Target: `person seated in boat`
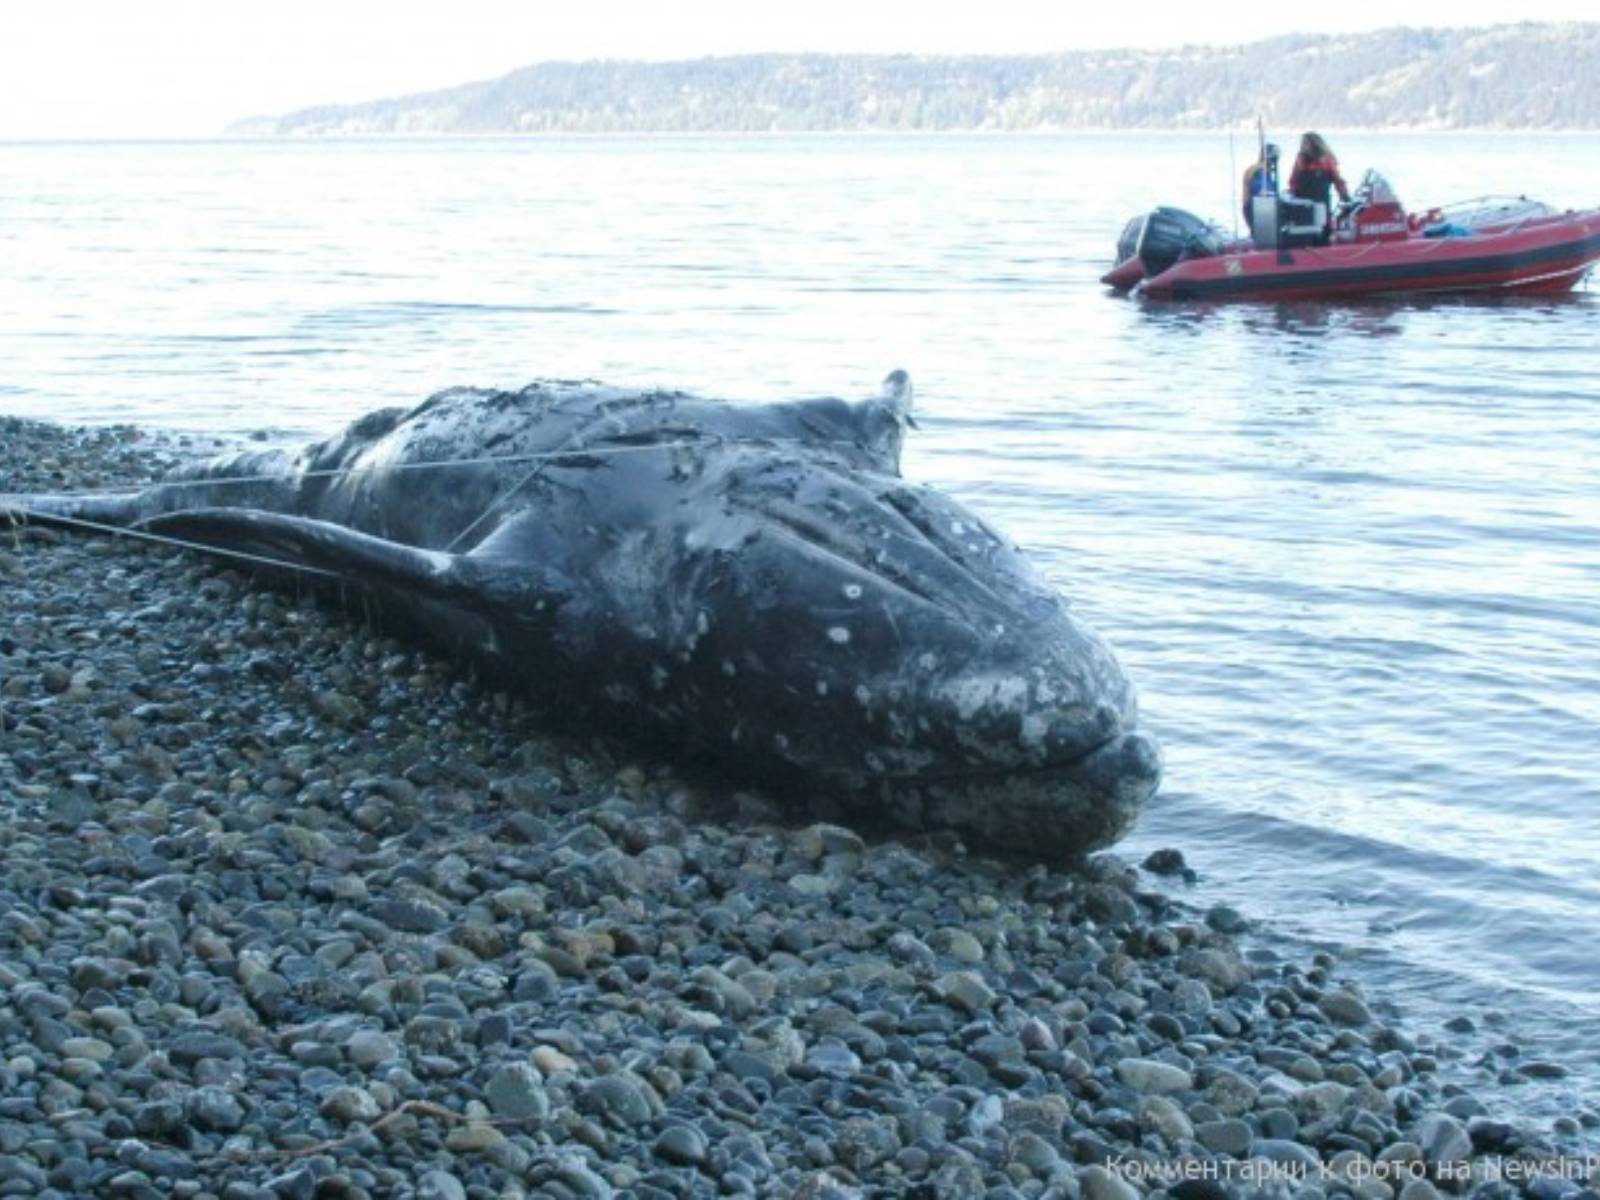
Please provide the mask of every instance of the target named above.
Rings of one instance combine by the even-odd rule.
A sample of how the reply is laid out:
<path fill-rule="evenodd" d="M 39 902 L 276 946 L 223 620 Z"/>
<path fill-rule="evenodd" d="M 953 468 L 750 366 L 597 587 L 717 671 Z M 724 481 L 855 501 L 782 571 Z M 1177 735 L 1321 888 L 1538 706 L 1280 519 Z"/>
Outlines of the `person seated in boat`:
<path fill-rule="evenodd" d="M 1336 189 L 1342 202 L 1349 202 L 1350 191 L 1339 170 L 1338 162 L 1327 142 L 1320 134 L 1308 131 L 1303 135 L 1289 181 L 1289 191 L 1292 196 L 1322 204 L 1331 212 L 1330 193 Z"/>
<path fill-rule="evenodd" d="M 1269 167 L 1267 153 L 1264 151 L 1261 157 L 1244 172 L 1242 183 L 1242 208 L 1244 220 L 1248 225 L 1252 220 L 1252 202 L 1255 196 L 1272 192 L 1272 173 Z"/>

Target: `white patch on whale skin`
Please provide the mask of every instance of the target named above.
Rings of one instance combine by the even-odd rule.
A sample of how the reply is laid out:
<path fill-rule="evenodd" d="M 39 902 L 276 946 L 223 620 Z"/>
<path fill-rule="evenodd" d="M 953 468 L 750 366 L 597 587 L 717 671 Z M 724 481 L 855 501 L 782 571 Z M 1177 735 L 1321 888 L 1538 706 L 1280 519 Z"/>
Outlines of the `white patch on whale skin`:
<path fill-rule="evenodd" d="M 1042 744 L 1050 724 L 1041 716 L 1037 714 L 1031 714 L 1023 718 L 1020 735 L 1020 742 L 1023 747 L 1029 749 L 1037 748 Z"/>
<path fill-rule="evenodd" d="M 651 678 L 652 686 L 656 691 L 664 690 L 669 678 L 669 674 L 666 669 L 659 665 L 652 667 Z"/>
<path fill-rule="evenodd" d="M 848 644 L 851 638 L 850 631 L 846 628 L 842 626 L 833 626 L 828 629 L 828 636 L 830 640 L 837 644 L 841 645 Z"/>
<path fill-rule="evenodd" d="M 1028 685 L 1024 680 L 1015 676 L 981 676 L 960 679 L 947 684 L 942 690 L 942 698 L 950 703 L 962 721 L 967 721 L 984 709 L 1017 710 L 1028 700 Z"/>
<path fill-rule="evenodd" d="M 730 660 L 724 659 L 721 665 L 721 670 L 724 676 L 729 677 L 734 677 L 737 673 L 737 666 Z"/>
<path fill-rule="evenodd" d="M 816 693 L 820 696 L 826 696 L 829 692 L 829 684 L 824 680 L 817 680 L 815 686 Z"/>
<path fill-rule="evenodd" d="M 850 600 L 857 600 L 861 598 L 862 594 L 862 589 L 860 585 L 853 583 L 844 585 L 842 590 L 844 597 Z"/>
<path fill-rule="evenodd" d="M 859 704 L 866 708 L 870 702 L 870 693 L 868 689 L 865 685 L 858 685 L 855 690 L 855 697 Z"/>
<path fill-rule="evenodd" d="M 689 661 L 688 656 L 697 650 L 700 640 L 710 632 L 710 620 L 705 610 L 699 610 L 696 615 L 695 627 L 684 639 L 684 649 L 680 657 L 685 662 Z"/>

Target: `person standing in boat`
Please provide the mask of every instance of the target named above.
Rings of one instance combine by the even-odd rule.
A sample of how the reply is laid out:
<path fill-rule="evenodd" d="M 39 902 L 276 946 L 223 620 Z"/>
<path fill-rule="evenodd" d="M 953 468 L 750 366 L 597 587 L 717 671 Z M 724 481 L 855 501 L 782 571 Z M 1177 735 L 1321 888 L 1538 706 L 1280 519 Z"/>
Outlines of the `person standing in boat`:
<path fill-rule="evenodd" d="M 1317 133 L 1308 131 L 1303 135 L 1289 181 L 1290 195 L 1323 204 L 1331 213 L 1330 192 L 1336 189 L 1341 201 L 1348 202 L 1350 198 L 1349 188 L 1340 173 L 1337 159 L 1325 139 Z"/>

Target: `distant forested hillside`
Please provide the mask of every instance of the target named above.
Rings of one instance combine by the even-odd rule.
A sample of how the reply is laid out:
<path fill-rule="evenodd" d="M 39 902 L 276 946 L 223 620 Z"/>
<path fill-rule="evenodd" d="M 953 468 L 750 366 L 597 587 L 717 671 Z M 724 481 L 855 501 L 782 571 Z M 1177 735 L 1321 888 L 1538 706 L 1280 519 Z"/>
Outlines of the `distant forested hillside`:
<path fill-rule="evenodd" d="M 494 80 L 365 104 L 323 107 L 238 123 L 230 132 L 255 135 L 704 131 L 971 130 L 1213 128 L 1237 126 L 1261 116 L 1274 126 L 1554 129 L 1600 129 L 1600 24 L 1523 24 L 1472 30 L 1397 29 L 1352 36 L 1293 36 L 1232 48 L 1087 52 L 1037 57 L 762 55 L 666 63 L 592 62 L 535 64 Z"/>

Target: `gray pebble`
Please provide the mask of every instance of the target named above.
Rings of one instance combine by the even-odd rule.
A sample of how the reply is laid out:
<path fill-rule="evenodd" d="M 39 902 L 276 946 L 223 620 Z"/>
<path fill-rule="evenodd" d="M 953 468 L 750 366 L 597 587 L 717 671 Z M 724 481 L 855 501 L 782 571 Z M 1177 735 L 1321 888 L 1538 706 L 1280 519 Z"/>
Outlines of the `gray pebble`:
<path fill-rule="evenodd" d="M 1312 1149 L 1298 1142 L 1285 1139 L 1268 1137 L 1256 1139 L 1252 1144 L 1251 1157 L 1257 1158 L 1313 1176 L 1320 1170 L 1321 1160 Z"/>
<path fill-rule="evenodd" d="M 975 1016 L 986 1011 L 996 1002 L 996 994 L 977 973 L 966 971 L 956 971 L 941 977 L 935 986 L 939 994 L 949 1003 Z"/>
<path fill-rule="evenodd" d="M 641 1125 L 652 1118 L 651 1106 L 644 1092 L 635 1081 L 622 1074 L 605 1076 L 592 1082 L 582 1091 L 582 1104 L 585 1110 L 607 1116 L 625 1125 Z"/>
<path fill-rule="evenodd" d="M 1162 1095 L 1191 1089 L 1195 1084 L 1189 1072 L 1165 1062 L 1146 1058 L 1128 1057 L 1117 1062 L 1116 1073 L 1121 1082 L 1135 1091 Z"/>
<path fill-rule="evenodd" d="M 518 1120 L 543 1119 L 550 1112 L 550 1102 L 538 1072 L 529 1064 L 515 1063 L 500 1068 L 491 1076 L 485 1088 L 485 1097 L 491 1110 L 497 1115 Z"/>
<path fill-rule="evenodd" d="M 438 905 L 413 897 L 384 897 L 371 902 L 368 907 L 370 915 L 390 928 L 404 932 L 424 934 L 437 932 L 445 927 L 449 920 L 448 914 Z"/>
<path fill-rule="evenodd" d="M 699 1130 L 689 1125 L 675 1124 L 664 1130 L 654 1143 L 654 1154 L 664 1160 L 678 1165 L 693 1166 L 704 1164 L 707 1160 L 708 1147 L 705 1137 Z"/>
<path fill-rule="evenodd" d="M 345 1052 L 352 1064 L 363 1069 L 369 1069 L 400 1058 L 399 1047 L 392 1038 L 376 1030 L 362 1029 L 353 1033 L 345 1043 Z"/>
<path fill-rule="evenodd" d="M 382 1109 L 374 1097 L 364 1089 L 352 1087 L 340 1087 L 329 1093 L 319 1105 L 319 1110 L 325 1117 L 345 1123 L 356 1122 L 371 1123 L 381 1115 Z"/>
<path fill-rule="evenodd" d="M 1253 1135 L 1249 1124 L 1236 1118 L 1199 1123 L 1194 1126 L 1195 1137 L 1203 1146 L 1217 1153 L 1240 1159 L 1248 1157 Z"/>
<path fill-rule="evenodd" d="M 228 1133 L 238 1130 L 244 1124 L 245 1110 L 238 1098 L 224 1088 L 213 1086 L 197 1088 L 189 1097 L 186 1106 L 186 1114 L 190 1122 L 200 1130 Z"/>
<path fill-rule="evenodd" d="M 1318 1002 L 1318 1008 L 1334 1023 L 1352 1026 L 1363 1026 L 1371 1023 L 1372 1019 L 1371 1013 L 1363 1001 L 1351 991 L 1341 990 L 1325 994 Z"/>
<path fill-rule="evenodd" d="M 1435 1113 L 1424 1117 L 1416 1126 L 1414 1139 L 1420 1146 L 1426 1160 L 1431 1163 L 1454 1163 L 1467 1159 L 1472 1153 L 1472 1141 L 1464 1127 L 1453 1117 L 1444 1113 Z"/>
<path fill-rule="evenodd" d="M 456 1176 L 444 1170 L 430 1170 L 422 1174 L 417 1182 L 415 1195 L 418 1200 L 466 1200 L 466 1188 Z"/>

